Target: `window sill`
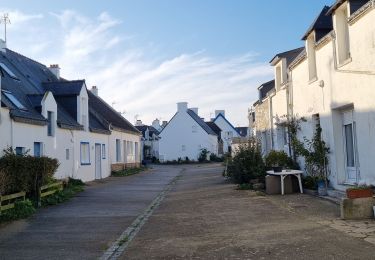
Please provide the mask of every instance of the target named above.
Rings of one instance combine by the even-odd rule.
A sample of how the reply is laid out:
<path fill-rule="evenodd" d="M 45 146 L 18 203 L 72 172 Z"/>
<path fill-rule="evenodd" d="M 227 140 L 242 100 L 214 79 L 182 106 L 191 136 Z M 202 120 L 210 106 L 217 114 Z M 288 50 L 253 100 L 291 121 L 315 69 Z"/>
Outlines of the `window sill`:
<path fill-rule="evenodd" d="M 338 68 L 340 68 L 352 62 L 352 58 L 350 56 L 349 58 L 342 62 L 338 64 Z"/>
<path fill-rule="evenodd" d="M 87 166 L 91 165 L 91 163 L 81 163 L 81 166 Z"/>
<path fill-rule="evenodd" d="M 308 83 L 309 85 L 317 81 L 318 79 L 318 78 L 316 75 L 314 78 L 310 79 Z"/>

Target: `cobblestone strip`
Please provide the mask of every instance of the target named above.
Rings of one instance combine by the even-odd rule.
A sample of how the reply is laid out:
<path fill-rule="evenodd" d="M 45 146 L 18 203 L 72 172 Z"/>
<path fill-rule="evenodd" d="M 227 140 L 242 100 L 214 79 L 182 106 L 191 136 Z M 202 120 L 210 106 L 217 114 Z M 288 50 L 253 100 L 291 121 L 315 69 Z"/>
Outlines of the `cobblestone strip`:
<path fill-rule="evenodd" d="M 141 229 L 142 227 L 147 221 L 154 211 L 160 204 L 172 187 L 182 175 L 185 170 L 184 168 L 179 174 L 170 181 L 164 189 L 151 203 L 145 210 L 145 211 L 136 218 L 132 223 L 120 236 L 112 245 L 109 249 L 106 250 L 102 257 L 98 259 L 105 260 L 111 260 L 118 259 L 124 252 L 134 238 Z"/>

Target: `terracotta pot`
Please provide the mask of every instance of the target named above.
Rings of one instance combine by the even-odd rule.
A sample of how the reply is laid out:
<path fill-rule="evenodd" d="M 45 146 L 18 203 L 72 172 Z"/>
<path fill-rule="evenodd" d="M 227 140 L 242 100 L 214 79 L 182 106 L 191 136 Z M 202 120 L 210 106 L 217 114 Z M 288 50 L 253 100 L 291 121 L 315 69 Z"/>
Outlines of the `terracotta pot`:
<path fill-rule="evenodd" d="M 369 188 L 367 189 L 350 189 L 346 190 L 347 197 L 350 199 L 361 198 L 365 198 L 374 196 L 373 195 L 373 190 Z"/>

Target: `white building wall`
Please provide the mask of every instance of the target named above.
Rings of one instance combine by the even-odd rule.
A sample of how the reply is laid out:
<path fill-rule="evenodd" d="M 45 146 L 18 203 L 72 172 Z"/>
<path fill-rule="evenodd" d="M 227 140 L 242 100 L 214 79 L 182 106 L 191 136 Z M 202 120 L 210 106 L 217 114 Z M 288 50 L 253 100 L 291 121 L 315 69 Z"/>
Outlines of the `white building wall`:
<path fill-rule="evenodd" d="M 186 156 L 191 160 L 197 160 L 201 150 L 205 148 L 211 153 L 217 154 L 218 149 L 217 136 L 215 135 L 210 135 L 203 129 L 197 123 L 190 115 L 185 112 L 177 112 L 177 113 L 159 135 L 161 138 L 159 142 L 159 157 L 161 161 L 166 161 L 177 160 L 178 158 L 185 159 Z"/>
<path fill-rule="evenodd" d="M 343 185 L 347 183 L 345 153 L 343 130 L 343 112 L 349 109 L 353 109 L 353 116 L 356 128 L 356 141 L 358 176 L 357 183 L 375 184 L 375 174 L 373 170 L 373 158 L 375 158 L 375 134 L 374 130 L 375 122 L 375 93 L 374 89 L 375 79 L 375 30 L 367 24 L 375 24 L 375 10 L 373 9 L 349 26 L 350 48 L 351 58 L 346 65 L 335 68 L 335 57 L 336 43 L 332 40 L 318 47 L 316 52 L 317 70 L 317 81 L 309 83 L 307 59 L 292 70 L 293 81 L 293 113 L 300 117 L 305 117 L 308 121 L 302 124 L 302 130 L 300 134 L 300 139 L 304 136 L 311 139 L 314 129 L 311 119 L 313 115 L 318 113 L 320 117 L 323 138 L 331 149 L 330 158 L 330 174 L 331 185 L 338 189 L 346 189 Z"/>
<path fill-rule="evenodd" d="M 141 134 L 136 134 L 124 132 L 113 130 L 111 135 L 109 137 L 109 148 L 110 164 L 124 163 L 128 164 L 141 163 Z M 120 146 L 121 154 L 120 159 L 121 160 L 117 161 L 117 157 L 116 150 L 117 152 L 116 143 L 116 139 L 120 140 Z M 138 150 L 134 150 L 137 142 Z M 131 145 L 134 148 L 130 148 Z"/>
<path fill-rule="evenodd" d="M 239 137 L 241 137 L 240 136 L 236 130 L 221 116 L 220 116 L 216 118 L 214 122 L 222 131 L 221 132 L 221 138 L 223 141 L 223 152 L 226 153 L 229 151 L 229 147 L 231 147 L 232 142 L 232 138 Z"/>

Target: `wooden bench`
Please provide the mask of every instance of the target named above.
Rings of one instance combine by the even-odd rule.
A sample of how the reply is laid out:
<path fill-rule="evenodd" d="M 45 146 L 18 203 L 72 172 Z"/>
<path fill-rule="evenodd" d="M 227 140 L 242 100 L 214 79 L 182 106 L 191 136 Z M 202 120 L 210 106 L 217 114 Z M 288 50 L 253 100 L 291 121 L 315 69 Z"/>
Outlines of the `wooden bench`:
<path fill-rule="evenodd" d="M 15 202 L 18 201 L 24 201 L 25 199 L 26 193 L 24 192 L 20 192 L 18 193 L 2 196 L 0 196 L 0 215 L 1 213 L 1 212 L 15 207 Z"/>
<path fill-rule="evenodd" d="M 55 182 L 57 183 L 48 184 L 41 187 L 39 192 L 40 198 L 42 198 L 53 194 L 59 191 L 63 190 L 63 182 Z"/>

